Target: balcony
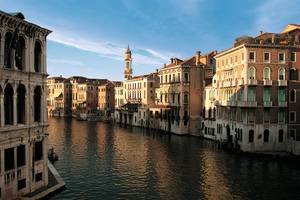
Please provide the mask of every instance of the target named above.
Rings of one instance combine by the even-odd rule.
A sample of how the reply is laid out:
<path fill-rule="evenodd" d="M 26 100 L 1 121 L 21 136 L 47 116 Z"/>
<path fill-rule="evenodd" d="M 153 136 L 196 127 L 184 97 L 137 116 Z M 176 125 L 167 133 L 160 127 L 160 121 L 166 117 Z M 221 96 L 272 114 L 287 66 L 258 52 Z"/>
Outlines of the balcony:
<path fill-rule="evenodd" d="M 248 79 L 248 85 L 255 86 L 257 85 L 257 80 L 255 79 Z"/>
<path fill-rule="evenodd" d="M 231 106 L 232 107 L 237 106 L 237 102 L 235 101 L 228 101 L 226 102 L 227 106 Z"/>
<path fill-rule="evenodd" d="M 257 101 L 239 101 L 238 104 L 239 107 L 257 107 Z"/>
<path fill-rule="evenodd" d="M 287 86 L 287 80 L 278 80 L 278 86 Z"/>
<path fill-rule="evenodd" d="M 231 87 L 231 81 L 224 81 L 223 83 L 223 87 Z"/>
<path fill-rule="evenodd" d="M 285 101 L 278 101 L 278 107 L 287 107 L 287 102 Z"/>
<path fill-rule="evenodd" d="M 263 103 L 264 107 L 272 107 L 272 102 L 270 101 L 264 101 Z"/>
<path fill-rule="evenodd" d="M 265 86 L 272 86 L 272 80 L 265 80 L 267 79 L 263 80 L 264 87 Z"/>

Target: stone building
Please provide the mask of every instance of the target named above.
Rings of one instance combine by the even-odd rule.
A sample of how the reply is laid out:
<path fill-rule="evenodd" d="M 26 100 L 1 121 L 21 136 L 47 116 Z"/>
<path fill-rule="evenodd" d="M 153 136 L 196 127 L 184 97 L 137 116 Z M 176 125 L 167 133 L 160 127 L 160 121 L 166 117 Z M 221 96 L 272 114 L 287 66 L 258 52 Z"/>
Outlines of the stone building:
<path fill-rule="evenodd" d="M 99 86 L 98 87 L 98 109 L 100 116 L 102 116 L 107 119 L 111 118 L 111 114 L 114 113 L 115 105 L 115 90 L 114 86 L 115 86 L 113 82 L 108 82 L 104 84 Z"/>
<path fill-rule="evenodd" d="M 46 65 L 46 37 L 51 31 L 26 21 L 23 13 L 14 13 L 10 14 L 0 11 L 0 112 L 0 156 L 1 160 L 0 165 L 0 199 L 14 199 L 35 191 L 48 185 L 48 162 L 47 152 L 48 148 L 47 143 L 47 121 L 46 98 L 47 94 L 46 87 L 47 70 Z"/>
<path fill-rule="evenodd" d="M 148 126 L 147 119 L 149 109 L 148 108 L 149 105 L 154 104 L 155 100 L 155 88 L 158 83 L 158 78 L 157 73 L 152 73 L 144 75 L 136 76 L 132 76 L 132 62 L 131 51 L 128 47 L 125 52 L 124 58 L 125 64 L 124 76 L 125 80 L 123 82 L 122 87 L 117 87 L 118 92 L 117 96 L 120 101 L 115 104 L 117 105 L 114 116 L 116 121 L 121 123 L 134 125 L 137 126 Z"/>
<path fill-rule="evenodd" d="M 72 89 L 71 85 L 70 80 L 62 77 L 51 77 L 47 79 L 47 88 L 48 92 L 47 101 L 47 105 L 48 115 L 51 116 L 71 116 L 72 114 Z"/>
<path fill-rule="evenodd" d="M 124 105 L 125 100 L 124 99 L 124 93 L 123 82 L 116 82 L 114 83 L 115 87 L 114 85 L 115 93 L 115 109 L 119 109 L 122 105 Z"/>
<path fill-rule="evenodd" d="M 201 57 L 200 52 L 197 51 L 195 56 L 186 60 L 181 60 L 177 58 L 172 58 L 170 63 L 162 68 L 158 70 L 159 82 L 159 86 L 156 90 L 156 97 L 157 99 L 156 104 L 150 107 L 150 127 L 157 128 L 169 132 L 180 134 L 187 134 L 200 135 L 201 130 L 201 114 L 203 105 L 202 104 L 202 95 L 204 87 L 205 77 L 205 71 L 206 65 L 200 61 Z"/>
<path fill-rule="evenodd" d="M 300 92 L 299 83 L 299 73 L 300 61 L 296 58 L 300 55 L 299 48 L 299 41 L 300 31 L 298 25 L 290 25 L 281 33 L 262 33 L 255 37 L 244 36 L 236 39 L 233 47 L 219 53 L 215 56 L 216 62 L 216 73 L 213 78 L 212 85 L 205 89 L 210 92 L 205 96 L 205 119 L 203 130 L 204 136 L 215 135 L 215 137 L 230 143 L 235 147 L 244 151 L 277 153 L 292 152 L 296 154 L 300 154 L 299 143 L 299 127 L 300 119 L 296 117 L 300 111 L 300 107 L 296 103 L 298 97 Z M 208 131 L 213 129 L 216 131 Z"/>

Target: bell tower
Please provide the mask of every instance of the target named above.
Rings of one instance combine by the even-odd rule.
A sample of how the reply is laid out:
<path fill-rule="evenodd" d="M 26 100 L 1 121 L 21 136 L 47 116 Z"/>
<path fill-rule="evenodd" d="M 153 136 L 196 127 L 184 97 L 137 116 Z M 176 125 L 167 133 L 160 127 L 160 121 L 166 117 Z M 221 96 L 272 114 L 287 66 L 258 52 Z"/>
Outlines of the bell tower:
<path fill-rule="evenodd" d="M 124 57 L 125 64 L 124 77 L 126 79 L 130 79 L 132 76 L 132 60 L 131 51 L 129 47 L 129 44 L 125 52 Z"/>

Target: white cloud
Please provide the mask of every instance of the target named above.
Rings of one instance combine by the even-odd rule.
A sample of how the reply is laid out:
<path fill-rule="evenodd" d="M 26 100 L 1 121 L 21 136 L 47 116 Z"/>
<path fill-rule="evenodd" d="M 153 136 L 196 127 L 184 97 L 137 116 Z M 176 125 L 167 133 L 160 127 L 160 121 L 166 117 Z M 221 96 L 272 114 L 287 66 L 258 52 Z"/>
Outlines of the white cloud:
<path fill-rule="evenodd" d="M 54 28 L 50 28 L 54 32 L 49 35 L 48 39 L 51 41 L 62 44 L 80 49 L 86 51 L 92 52 L 97 54 L 101 56 L 117 60 L 123 60 L 123 57 L 125 49 L 126 48 L 121 45 L 109 43 L 104 43 L 98 42 L 76 35 L 73 33 L 69 33 L 60 31 Z M 175 55 L 174 53 L 162 53 L 155 50 L 149 49 L 137 48 L 132 49 L 134 62 L 138 64 L 146 64 L 161 65 L 166 62 L 168 62 L 169 58 Z"/>
<path fill-rule="evenodd" d="M 74 60 L 61 59 L 49 58 L 46 60 L 51 63 L 58 64 L 62 64 L 77 65 L 82 66 L 83 64 L 82 62 Z"/>

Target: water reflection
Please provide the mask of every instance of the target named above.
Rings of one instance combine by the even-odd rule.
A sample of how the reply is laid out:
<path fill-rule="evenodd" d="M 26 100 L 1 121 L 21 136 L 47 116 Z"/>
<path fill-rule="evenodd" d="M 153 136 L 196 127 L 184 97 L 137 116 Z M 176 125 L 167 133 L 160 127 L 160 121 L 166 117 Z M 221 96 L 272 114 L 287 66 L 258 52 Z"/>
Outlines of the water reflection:
<path fill-rule="evenodd" d="M 49 122 L 49 145 L 54 147 L 60 159 L 55 165 L 67 183 L 67 189 L 61 193 L 53 197 L 53 199 L 294 199 L 299 199 L 300 195 L 297 189 L 300 184 L 300 174 L 299 165 L 295 163 L 278 162 L 270 160 L 257 159 L 228 154 L 218 150 L 213 143 L 201 141 L 199 138 L 164 135 L 136 128 L 126 128 L 98 122 L 83 122 L 70 119 L 59 119 L 51 118 Z"/>

